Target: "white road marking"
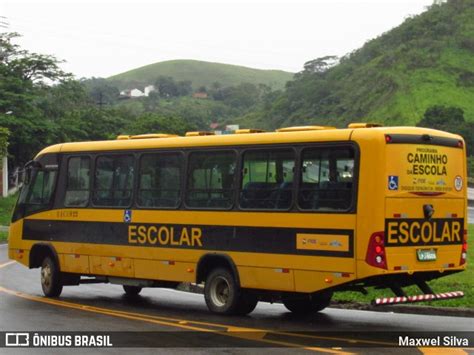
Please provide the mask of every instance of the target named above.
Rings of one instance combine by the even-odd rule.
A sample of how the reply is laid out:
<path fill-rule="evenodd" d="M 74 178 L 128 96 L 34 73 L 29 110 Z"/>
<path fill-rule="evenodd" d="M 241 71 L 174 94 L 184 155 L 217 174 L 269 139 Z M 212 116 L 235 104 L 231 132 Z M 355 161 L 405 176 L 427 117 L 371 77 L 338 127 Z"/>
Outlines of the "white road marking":
<path fill-rule="evenodd" d="M 160 289 L 160 291 L 164 291 L 176 293 L 183 295 L 187 295 L 198 296 L 202 298 L 204 295 L 202 294 L 190 292 L 178 290 L 172 289 L 162 288 L 164 289 Z"/>
<path fill-rule="evenodd" d="M 6 267 L 15 263 L 17 262 L 13 260 L 2 264 L 0 264 L 0 269 Z"/>

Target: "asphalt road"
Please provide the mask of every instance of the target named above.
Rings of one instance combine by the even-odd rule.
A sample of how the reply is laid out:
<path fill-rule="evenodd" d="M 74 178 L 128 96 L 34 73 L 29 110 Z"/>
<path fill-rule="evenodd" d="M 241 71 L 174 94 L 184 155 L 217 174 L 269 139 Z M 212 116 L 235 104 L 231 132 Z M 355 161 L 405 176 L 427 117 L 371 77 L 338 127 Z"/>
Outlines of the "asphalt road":
<path fill-rule="evenodd" d="M 217 316 L 208 312 L 202 295 L 163 289 L 145 289 L 138 298 L 124 297 L 121 286 L 100 284 L 65 287 L 62 296 L 57 299 L 44 298 L 41 291 L 38 269 L 30 270 L 7 259 L 7 247 L 0 244 L 0 331 L 111 331 L 164 332 L 148 336 L 163 340 L 167 344 L 179 344 L 187 349 L 163 348 L 157 350 L 168 353 L 192 352 L 197 353 L 247 353 L 288 352 L 283 346 L 291 347 L 295 352 L 345 353 L 368 353 L 379 354 L 381 349 L 366 346 L 386 347 L 391 340 L 386 340 L 385 332 L 395 332 L 403 336 L 415 331 L 436 332 L 458 332 L 474 330 L 474 318 L 430 316 L 333 309 L 329 308 L 314 316 L 295 317 L 279 304 L 259 303 L 256 310 L 248 316 L 236 317 Z M 92 350 L 80 349 L 82 353 L 126 353 L 127 349 L 110 349 Z M 402 348 L 403 353 L 415 354 L 430 353 L 429 348 Z M 133 352 L 156 353 L 157 349 L 134 349 Z M 383 353 L 399 353 L 401 348 L 385 348 Z M 50 353 L 49 349 L 31 349 L 30 353 Z M 470 349 L 458 349 L 460 354 L 473 353 L 472 343 Z M 26 353 L 26 349 L 12 353 Z M 339 339 L 335 345 L 334 336 Z"/>

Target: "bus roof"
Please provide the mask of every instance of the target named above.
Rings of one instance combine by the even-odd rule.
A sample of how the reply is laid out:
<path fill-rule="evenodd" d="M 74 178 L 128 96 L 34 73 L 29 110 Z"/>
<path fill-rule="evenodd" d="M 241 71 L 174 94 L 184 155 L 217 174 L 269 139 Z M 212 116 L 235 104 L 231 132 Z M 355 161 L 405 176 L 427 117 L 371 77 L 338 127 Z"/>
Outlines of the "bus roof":
<path fill-rule="evenodd" d="M 119 136 L 116 140 L 78 142 L 57 144 L 44 148 L 36 157 L 49 153 L 84 152 L 133 150 L 167 148 L 207 147 L 288 143 L 297 143 L 343 141 L 368 139 L 382 136 L 386 134 L 430 134 L 443 137 L 462 139 L 461 136 L 442 131 L 418 127 L 372 127 L 374 126 L 339 129 L 329 127 L 309 129 L 308 127 L 321 127 L 319 126 L 304 126 L 300 127 L 292 127 L 274 132 L 260 132 L 248 129 L 249 133 L 216 135 L 200 134 L 184 136 L 179 136 L 163 134 L 150 134 L 139 136 Z M 352 137 L 353 131 L 357 131 L 357 135 Z"/>

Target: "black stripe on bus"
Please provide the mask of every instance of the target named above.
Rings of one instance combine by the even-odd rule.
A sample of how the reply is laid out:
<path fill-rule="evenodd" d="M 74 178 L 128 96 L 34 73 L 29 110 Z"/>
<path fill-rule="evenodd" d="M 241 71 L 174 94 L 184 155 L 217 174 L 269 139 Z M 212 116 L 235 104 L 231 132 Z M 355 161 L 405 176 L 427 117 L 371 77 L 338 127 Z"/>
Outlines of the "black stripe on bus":
<path fill-rule="evenodd" d="M 156 247 L 169 248 L 194 249 L 259 253 L 305 255 L 336 257 L 354 257 L 354 231 L 349 229 L 318 229 L 296 228 L 254 227 L 207 225 L 151 224 L 140 223 L 94 222 L 72 221 L 38 220 L 25 220 L 23 227 L 23 239 L 27 240 L 80 243 Z M 173 245 L 129 243 L 128 236 L 130 226 L 149 226 L 174 228 L 175 239 L 179 239 L 182 229 L 200 228 L 202 232 L 202 247 L 194 247 L 186 245 L 177 246 Z M 349 243 L 348 251 L 337 251 L 296 249 L 296 237 L 298 233 L 334 235 L 347 235 Z"/>
<path fill-rule="evenodd" d="M 391 139 L 386 140 L 387 144 L 418 144 L 431 145 L 444 146 L 448 147 L 463 148 L 459 144 L 460 140 L 454 138 L 434 136 L 427 134 L 420 135 L 406 134 L 387 134 Z"/>

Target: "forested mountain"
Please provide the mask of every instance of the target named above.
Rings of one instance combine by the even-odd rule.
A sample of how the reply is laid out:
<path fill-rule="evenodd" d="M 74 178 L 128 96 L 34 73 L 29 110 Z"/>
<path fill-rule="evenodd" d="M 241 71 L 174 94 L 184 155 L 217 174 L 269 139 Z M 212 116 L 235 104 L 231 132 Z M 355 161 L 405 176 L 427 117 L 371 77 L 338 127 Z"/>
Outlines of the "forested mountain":
<path fill-rule="evenodd" d="M 209 88 L 217 83 L 219 85 L 223 87 L 236 86 L 243 83 L 250 83 L 256 85 L 263 84 L 275 90 L 283 88 L 286 82 L 292 79 L 293 73 L 277 70 L 262 70 L 234 65 L 193 60 L 171 60 L 148 65 L 125 72 L 108 78 L 110 82 L 122 89 L 127 89 L 154 84 L 159 77 L 171 77 L 178 81 L 190 81 L 194 89 L 204 86 Z"/>
<path fill-rule="evenodd" d="M 361 48 L 341 58 L 328 56 L 305 62 L 304 69 L 293 77 L 291 73 L 259 70 L 221 64 L 193 61 L 173 61 L 154 64 L 106 79 L 96 78 L 77 80 L 70 74 L 61 71 L 58 60 L 51 56 L 31 53 L 12 43 L 18 33 L 0 33 L 0 125 L 10 130 L 9 149 L 10 164 L 17 166 L 31 159 L 42 147 L 59 142 L 112 139 L 119 134 L 135 134 L 160 132 L 182 134 L 189 130 L 224 129 L 226 124 L 238 124 L 242 127 L 271 129 L 290 125 L 313 124 L 344 126 L 350 122 L 364 121 L 377 122 L 387 125 L 417 125 L 450 131 L 464 136 L 470 157 L 471 175 L 474 170 L 474 39 L 474 0 L 450 0 L 445 3 L 434 4 L 426 12 L 408 19 L 398 27 L 368 42 Z M 120 90 L 133 88 L 138 83 L 144 86 L 154 83 L 156 89 L 147 96 L 135 97 L 119 96 Z"/>
<path fill-rule="evenodd" d="M 445 3 L 435 3 L 424 13 L 406 19 L 404 23 L 375 39 L 369 41 L 361 48 L 341 58 L 328 57 L 316 59 L 305 64 L 305 69 L 296 75 L 294 80 L 287 83 L 285 91 L 276 97 L 273 103 L 256 112 L 247 115 L 241 120 L 244 124 L 268 128 L 299 124 L 316 123 L 342 126 L 349 122 L 360 121 L 372 121 L 390 125 L 415 125 L 422 119 L 426 110 L 432 106 L 441 105 L 459 108 L 464 112 L 464 118 L 474 123 L 474 0 L 450 0 Z"/>

